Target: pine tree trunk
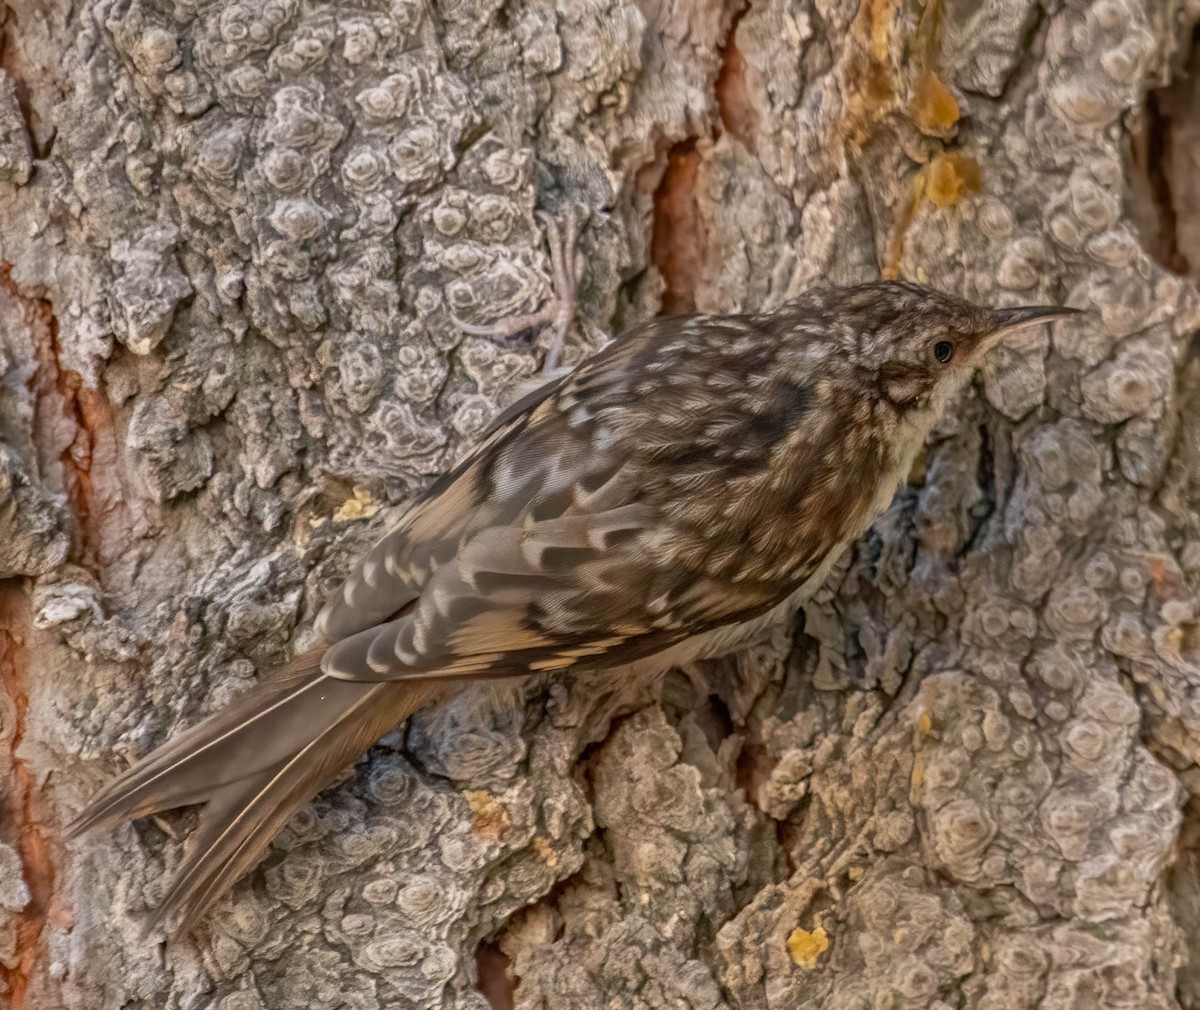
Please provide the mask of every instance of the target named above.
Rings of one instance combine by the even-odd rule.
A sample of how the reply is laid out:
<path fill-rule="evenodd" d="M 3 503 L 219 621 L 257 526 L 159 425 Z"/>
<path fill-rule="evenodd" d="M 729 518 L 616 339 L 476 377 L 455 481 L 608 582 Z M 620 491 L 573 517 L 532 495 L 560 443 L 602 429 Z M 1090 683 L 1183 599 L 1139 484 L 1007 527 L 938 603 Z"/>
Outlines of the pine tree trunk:
<path fill-rule="evenodd" d="M 19 0 L 6 8 L 0 64 L 0 780 L 0 982 L 13 1008 L 731 1008 L 1200 1007 L 1200 568 L 1200 167 L 1200 60 L 1192 53 L 1196 0 L 696 0 L 684 5 L 628 0 L 347 0 Z M 189 815 L 173 814 L 66 843 L 62 827 L 109 775 L 231 698 L 301 644 L 316 607 L 359 549 L 459 452 L 538 361 L 546 336 L 470 337 L 454 320 L 484 324 L 537 309 L 553 295 L 538 208 L 559 214 L 587 207 L 572 361 L 647 314 L 768 307 L 812 284 L 901 275 L 995 304 L 1058 302 L 1091 310 L 993 358 L 971 394 L 944 422 L 910 485 L 805 613 L 752 653 L 673 675 L 611 720 L 598 717 L 597 684 L 538 681 L 516 703 L 478 694 L 414 720 L 302 813 L 195 937 L 164 947 L 138 933 L 183 848 Z"/>

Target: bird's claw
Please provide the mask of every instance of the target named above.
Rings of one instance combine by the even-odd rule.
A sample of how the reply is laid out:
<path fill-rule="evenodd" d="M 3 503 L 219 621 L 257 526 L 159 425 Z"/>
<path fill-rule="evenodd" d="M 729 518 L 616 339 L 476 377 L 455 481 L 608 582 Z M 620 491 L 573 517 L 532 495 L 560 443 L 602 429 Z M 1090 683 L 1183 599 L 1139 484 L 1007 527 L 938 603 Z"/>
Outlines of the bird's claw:
<path fill-rule="evenodd" d="M 566 336 L 575 317 L 577 307 L 575 257 L 580 227 L 587 208 L 570 204 L 561 216 L 561 223 L 547 212 L 539 211 L 535 214 L 542 224 L 551 261 L 552 296 L 538 311 L 525 315 L 508 317 L 491 324 L 472 324 L 451 315 L 452 322 L 463 332 L 471 335 L 507 339 L 541 326 L 549 325 L 553 327 L 541 374 L 542 378 L 548 378 L 561 371 L 560 363 Z"/>

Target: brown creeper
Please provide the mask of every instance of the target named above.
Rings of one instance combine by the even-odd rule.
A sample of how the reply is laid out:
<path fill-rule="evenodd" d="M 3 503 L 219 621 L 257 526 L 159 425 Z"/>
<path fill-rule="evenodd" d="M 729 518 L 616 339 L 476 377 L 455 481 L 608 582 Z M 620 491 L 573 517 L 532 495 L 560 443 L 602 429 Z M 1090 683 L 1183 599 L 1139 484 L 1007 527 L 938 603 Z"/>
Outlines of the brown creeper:
<path fill-rule="evenodd" d="M 190 804 L 206 804 L 192 849 L 158 916 L 181 912 L 184 929 L 257 860 L 292 814 L 389 729 L 429 702 L 473 679 L 671 663 L 728 648 L 789 595 L 802 599 L 818 587 L 839 555 L 886 507 L 947 402 L 967 384 L 984 354 L 1004 333 L 1074 311 L 1050 306 L 992 310 L 912 284 L 892 282 L 810 292 L 771 314 L 657 319 L 635 328 L 501 416 L 474 450 L 434 485 L 392 530 L 362 558 L 316 618 L 326 644 L 138 763 L 101 792 L 73 825 L 75 831 Z"/>

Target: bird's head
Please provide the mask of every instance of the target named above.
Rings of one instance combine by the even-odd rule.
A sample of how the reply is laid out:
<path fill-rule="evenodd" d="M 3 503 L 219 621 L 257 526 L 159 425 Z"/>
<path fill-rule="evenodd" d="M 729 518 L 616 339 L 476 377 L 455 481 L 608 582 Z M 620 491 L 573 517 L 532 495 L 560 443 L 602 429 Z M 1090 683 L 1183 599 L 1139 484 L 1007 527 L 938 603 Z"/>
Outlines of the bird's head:
<path fill-rule="evenodd" d="M 1079 311 L 1056 306 L 1031 306 L 997 309 L 977 305 L 952 295 L 907 282 L 878 282 L 832 292 L 825 311 L 844 326 L 842 334 L 856 363 L 876 385 L 881 398 L 900 411 L 939 414 L 948 401 L 964 387 L 989 350 L 1012 333 Z"/>

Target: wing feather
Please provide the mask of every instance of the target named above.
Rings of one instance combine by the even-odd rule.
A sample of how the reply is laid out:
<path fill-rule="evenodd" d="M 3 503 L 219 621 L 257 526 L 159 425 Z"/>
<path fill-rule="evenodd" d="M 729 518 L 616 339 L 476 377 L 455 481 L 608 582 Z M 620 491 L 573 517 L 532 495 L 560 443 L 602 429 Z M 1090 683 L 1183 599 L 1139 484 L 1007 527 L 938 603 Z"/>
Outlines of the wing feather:
<path fill-rule="evenodd" d="M 334 591 L 316 619 L 315 627 L 327 640 L 338 641 L 381 623 L 418 598 L 423 587 L 440 567 L 452 560 L 463 543 L 482 529 L 513 522 L 528 508 L 571 495 L 584 446 L 581 437 L 556 438 L 531 426 L 531 416 L 522 413 L 498 428 L 415 505 L 396 527 L 376 542 L 338 589 Z M 526 432 L 525 440 L 513 439 L 518 432 Z M 547 397 L 552 390 L 538 391 Z"/>
<path fill-rule="evenodd" d="M 448 677 L 495 677 L 602 662 L 608 665 L 661 649 L 714 625 L 751 617 L 777 602 L 781 587 L 737 580 L 721 549 L 733 559 L 743 545 L 722 546 L 663 509 L 662 487 L 648 494 L 646 482 L 662 469 L 662 453 L 684 460 L 698 455 L 696 486 L 710 495 L 703 447 L 680 438 L 697 425 L 678 425 L 676 415 L 711 409 L 720 420 L 724 406 L 690 400 L 669 381 L 657 386 L 671 416 L 659 424 L 643 402 L 637 378 L 657 366 L 658 330 L 651 324 L 610 345 L 574 373 L 546 385 L 519 411 L 499 422 L 484 443 L 412 511 L 400 528 L 380 542 L 323 613 L 317 624 L 334 641 L 321 665 L 329 677 L 367 682 Z M 744 331 L 730 323 L 733 337 Z M 631 435 L 621 425 L 637 424 Z"/>

